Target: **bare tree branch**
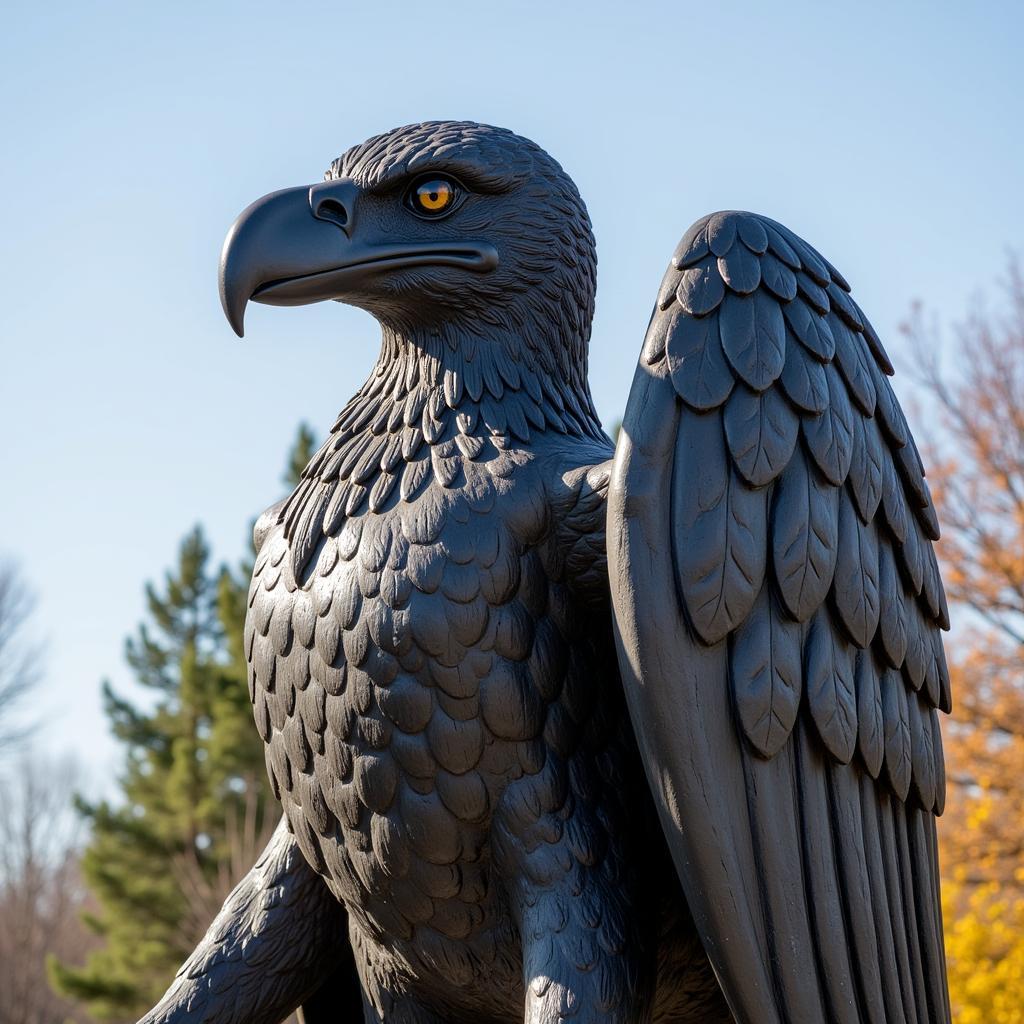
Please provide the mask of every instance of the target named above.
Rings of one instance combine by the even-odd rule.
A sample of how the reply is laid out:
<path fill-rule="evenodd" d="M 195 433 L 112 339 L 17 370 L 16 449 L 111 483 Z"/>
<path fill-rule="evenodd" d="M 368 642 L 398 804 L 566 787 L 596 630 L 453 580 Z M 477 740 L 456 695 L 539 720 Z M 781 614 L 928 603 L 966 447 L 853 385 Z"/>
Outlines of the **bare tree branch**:
<path fill-rule="evenodd" d="M 77 869 L 81 822 L 71 809 L 71 797 L 80 775 L 69 761 L 61 764 L 25 760 L 12 770 L 9 777 L 0 781 L 0 921 L 0 1020 L 7 1024 L 54 1024 L 65 1021 L 85 1021 L 85 1016 L 51 991 L 46 974 L 46 955 L 78 956 L 91 942 L 78 917 L 87 897 Z"/>
<path fill-rule="evenodd" d="M 202 865 L 195 847 L 191 845 L 173 861 L 172 871 L 187 901 L 187 914 L 182 923 L 182 937 L 186 946 L 196 944 L 202 937 L 232 890 L 247 873 L 269 841 L 277 823 L 271 815 L 259 827 L 259 788 L 250 778 L 245 787 L 246 799 L 240 820 L 233 804 L 228 804 L 225 825 L 225 844 L 216 861 L 216 876 L 211 879 L 208 868 Z"/>
<path fill-rule="evenodd" d="M 8 753 L 26 739 L 33 729 L 33 723 L 19 723 L 15 717 L 20 705 L 39 677 L 40 651 L 25 640 L 25 628 L 34 606 L 34 599 L 22 580 L 13 563 L 3 561 L 0 565 L 0 754 Z"/>

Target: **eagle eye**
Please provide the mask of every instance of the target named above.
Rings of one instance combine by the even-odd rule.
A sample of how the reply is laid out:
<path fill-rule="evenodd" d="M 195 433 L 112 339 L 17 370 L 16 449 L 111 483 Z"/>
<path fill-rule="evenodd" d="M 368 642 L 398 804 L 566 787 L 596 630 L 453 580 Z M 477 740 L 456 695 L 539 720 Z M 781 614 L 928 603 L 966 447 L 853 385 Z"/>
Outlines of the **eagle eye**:
<path fill-rule="evenodd" d="M 461 191 L 457 183 L 446 177 L 430 177 L 421 179 L 412 185 L 407 195 L 407 203 L 414 213 L 426 218 L 437 218 L 452 212 Z"/>

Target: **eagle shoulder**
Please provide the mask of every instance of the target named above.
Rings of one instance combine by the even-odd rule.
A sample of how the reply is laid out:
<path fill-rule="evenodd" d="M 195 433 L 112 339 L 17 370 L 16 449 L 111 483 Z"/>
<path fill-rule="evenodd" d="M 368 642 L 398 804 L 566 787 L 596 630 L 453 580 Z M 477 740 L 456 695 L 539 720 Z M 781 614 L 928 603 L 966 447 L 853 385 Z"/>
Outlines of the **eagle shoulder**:
<path fill-rule="evenodd" d="M 253 526 L 253 542 L 256 553 L 260 551 L 267 537 L 271 531 L 288 499 L 282 499 L 269 507 L 258 517 Z"/>

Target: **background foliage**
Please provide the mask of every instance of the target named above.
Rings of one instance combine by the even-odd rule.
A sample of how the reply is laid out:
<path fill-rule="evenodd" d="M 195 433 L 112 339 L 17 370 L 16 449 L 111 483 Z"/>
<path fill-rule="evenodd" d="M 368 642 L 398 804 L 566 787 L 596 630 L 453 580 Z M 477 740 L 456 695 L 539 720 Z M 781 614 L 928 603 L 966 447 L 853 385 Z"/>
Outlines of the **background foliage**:
<path fill-rule="evenodd" d="M 915 355 L 916 372 L 926 400 L 917 419 L 924 424 L 933 448 L 926 459 L 944 527 L 940 549 L 947 591 L 957 610 L 949 646 L 955 707 L 944 732 L 949 796 L 939 830 L 949 977 L 957 1024 L 1024 1024 L 1024 280 L 1015 261 L 1010 263 L 995 312 L 980 304 L 955 331 L 951 347 L 917 309 L 907 329 Z M 951 348 L 955 354 L 950 373 L 944 372 L 937 354 Z"/>

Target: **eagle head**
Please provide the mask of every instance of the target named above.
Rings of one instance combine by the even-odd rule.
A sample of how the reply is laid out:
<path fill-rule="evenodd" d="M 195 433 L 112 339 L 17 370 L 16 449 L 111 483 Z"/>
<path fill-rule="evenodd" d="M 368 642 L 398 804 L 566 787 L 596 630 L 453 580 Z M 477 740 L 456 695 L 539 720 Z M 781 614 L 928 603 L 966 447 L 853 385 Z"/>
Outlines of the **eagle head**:
<path fill-rule="evenodd" d="M 240 337 L 248 300 L 274 305 L 297 305 L 332 299 L 367 309 L 389 330 L 408 336 L 419 334 L 553 334 L 584 353 L 594 306 L 596 255 L 589 217 L 575 185 L 558 163 L 536 144 L 505 129 L 468 122 L 437 121 L 397 128 L 354 147 L 333 162 L 321 183 L 271 192 L 248 207 L 234 223 L 225 241 L 220 264 L 220 298 L 231 326 Z"/>

